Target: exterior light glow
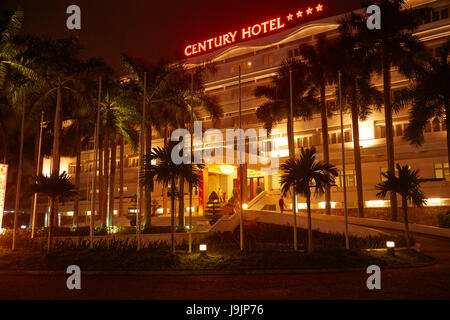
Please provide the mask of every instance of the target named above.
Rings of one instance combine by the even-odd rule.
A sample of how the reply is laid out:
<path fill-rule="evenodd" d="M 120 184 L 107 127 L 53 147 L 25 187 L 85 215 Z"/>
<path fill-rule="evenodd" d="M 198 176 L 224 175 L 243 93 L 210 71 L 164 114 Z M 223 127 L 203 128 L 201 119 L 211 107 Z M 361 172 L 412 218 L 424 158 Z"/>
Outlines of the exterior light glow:
<path fill-rule="evenodd" d="M 199 250 L 202 252 L 206 252 L 207 248 L 207 245 L 205 244 L 200 244 Z"/>
<path fill-rule="evenodd" d="M 21 228 L 22 229 L 26 229 L 28 227 L 25 225 L 21 225 L 20 229 Z"/>
<path fill-rule="evenodd" d="M 228 174 L 232 174 L 234 171 L 235 167 L 231 165 L 221 165 L 220 168 L 221 172 L 228 175 Z"/>
<path fill-rule="evenodd" d="M 366 207 L 388 207 L 390 202 L 389 200 L 368 200 L 370 201 L 365 201 Z"/>
<path fill-rule="evenodd" d="M 395 242 L 391 241 L 387 241 L 386 244 L 387 249 L 387 253 L 392 256 L 395 256 Z"/>
<path fill-rule="evenodd" d="M 74 215 L 74 211 L 68 211 L 67 214 L 69 216 L 73 216 Z"/>
<path fill-rule="evenodd" d="M 247 210 L 248 206 L 245 202 L 242 206 L 243 209 L 246 210 Z"/>
<path fill-rule="evenodd" d="M 394 248 L 395 246 L 395 242 L 393 241 L 387 241 L 386 243 L 386 247 L 389 248 Z"/>
<path fill-rule="evenodd" d="M 322 201 L 324 202 L 319 202 L 319 207 L 323 209 L 324 207 L 325 209 L 326 203 L 327 202 Z M 337 203 L 338 202 L 330 202 L 331 208 L 335 208 Z"/>
<path fill-rule="evenodd" d="M 159 208 L 155 211 L 158 213 L 163 213 L 163 208 Z"/>

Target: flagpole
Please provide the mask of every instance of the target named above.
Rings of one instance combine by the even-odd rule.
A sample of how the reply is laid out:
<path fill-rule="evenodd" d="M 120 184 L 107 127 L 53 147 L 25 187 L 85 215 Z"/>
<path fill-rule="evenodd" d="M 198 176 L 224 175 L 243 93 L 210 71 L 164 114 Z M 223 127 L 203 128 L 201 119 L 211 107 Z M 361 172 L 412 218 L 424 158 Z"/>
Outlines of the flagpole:
<path fill-rule="evenodd" d="M 240 208 L 240 250 L 243 251 L 244 249 L 244 242 L 243 209 L 243 176 L 242 153 L 242 146 L 239 149 L 239 165 L 240 175 L 239 179 L 240 189 L 240 204 L 239 202 Z M 241 88 L 241 67 L 239 63 L 238 68 L 238 74 L 239 108 L 239 133 L 240 131 L 239 143 L 245 147 L 245 143 L 243 143 L 242 138 L 242 111 Z"/>
<path fill-rule="evenodd" d="M 289 120 L 291 124 L 290 130 L 292 131 L 287 134 L 291 135 L 291 144 L 294 144 L 294 132 L 293 109 L 293 99 L 292 76 L 292 67 L 290 67 L 289 70 L 289 75 L 290 97 L 290 109 Z M 296 197 L 296 193 L 295 186 L 294 184 L 292 191 L 292 201 L 293 217 L 294 247 L 294 251 L 297 251 L 298 247 L 297 240 L 297 229 L 296 216 L 297 212 Z M 292 149 L 291 151 L 290 149 L 290 158 L 293 159 L 295 158 L 295 144 Z"/>
<path fill-rule="evenodd" d="M 339 94 L 340 114 L 341 136 L 342 159 L 343 174 L 342 175 L 343 186 L 344 196 L 344 206 L 345 226 L 345 239 L 346 249 L 349 249 L 348 226 L 347 200 L 345 172 L 345 152 L 344 141 L 343 118 L 342 98 L 341 87 L 341 73 L 340 70 L 338 74 L 339 86 Z"/>
<path fill-rule="evenodd" d="M 43 109 L 41 113 L 40 128 L 39 134 L 38 151 L 37 165 L 36 172 L 36 176 L 40 175 L 41 169 L 41 149 L 42 145 L 43 125 L 44 113 Z M 35 228 L 36 219 L 37 201 L 37 193 L 35 193 L 33 197 L 33 204 L 32 221 L 32 225 L 31 238 L 34 238 Z"/>
<path fill-rule="evenodd" d="M 94 162 L 93 185 L 92 195 L 91 210 L 90 233 L 90 247 L 92 250 L 94 243 L 94 239 L 95 217 L 95 203 L 97 182 L 96 178 L 97 174 L 97 163 L 99 150 L 98 150 L 100 135 L 100 122 L 101 102 L 102 80 L 102 76 L 99 76 L 98 102 L 97 111 L 97 121 L 95 130 L 94 149 Z M 100 202 L 99 205 L 100 207 Z"/>
<path fill-rule="evenodd" d="M 188 252 L 191 253 L 192 251 L 192 194 L 193 188 L 192 181 L 190 181 L 189 184 L 189 232 L 188 237 L 189 243 Z M 191 106 L 190 110 L 191 116 L 191 124 L 190 143 L 191 171 L 192 173 L 193 159 L 193 108 L 192 97 L 193 93 L 193 89 L 194 71 L 192 71 L 191 78 Z"/>
<path fill-rule="evenodd" d="M 141 127 L 140 148 L 139 162 L 138 177 L 138 186 L 137 199 L 136 226 L 137 251 L 140 251 L 141 247 L 141 215 L 142 207 L 143 189 L 140 184 L 140 179 L 142 175 L 143 171 L 144 159 L 144 147 L 145 139 L 144 141 L 145 131 L 146 109 L 146 92 L 147 78 L 147 74 L 148 73 L 144 72 L 143 91 L 143 106 Z"/>

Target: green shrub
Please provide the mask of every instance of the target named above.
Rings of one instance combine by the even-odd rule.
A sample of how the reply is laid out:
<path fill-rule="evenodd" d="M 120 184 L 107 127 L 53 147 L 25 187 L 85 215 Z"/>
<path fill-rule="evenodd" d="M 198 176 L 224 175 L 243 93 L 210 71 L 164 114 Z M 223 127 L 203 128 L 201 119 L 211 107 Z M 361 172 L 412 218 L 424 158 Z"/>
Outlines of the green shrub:
<path fill-rule="evenodd" d="M 446 213 L 441 213 L 437 215 L 438 222 L 440 227 L 443 228 L 450 228 L 450 211 Z"/>

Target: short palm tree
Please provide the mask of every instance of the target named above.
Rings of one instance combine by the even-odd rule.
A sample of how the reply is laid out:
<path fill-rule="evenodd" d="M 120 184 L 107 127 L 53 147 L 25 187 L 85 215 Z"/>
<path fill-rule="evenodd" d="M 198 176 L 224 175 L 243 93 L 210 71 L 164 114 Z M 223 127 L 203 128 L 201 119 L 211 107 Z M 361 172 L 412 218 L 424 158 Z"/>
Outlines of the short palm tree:
<path fill-rule="evenodd" d="M 200 174 L 204 166 L 203 164 L 185 164 L 183 163 L 178 165 L 173 162 L 171 157 L 173 149 L 178 143 L 170 140 L 164 148 L 158 147 L 152 149 L 151 153 L 147 153 L 144 163 L 144 171 L 141 177 L 141 184 L 151 188 L 153 185 L 154 179 L 167 188 L 170 186 L 171 189 L 169 194 L 171 199 L 171 254 L 175 255 L 175 244 L 174 240 L 175 224 L 175 197 L 178 195 L 177 184 L 181 177 L 186 181 L 194 186 L 198 186 L 200 183 Z M 152 161 L 156 161 L 156 163 L 152 165 Z"/>
<path fill-rule="evenodd" d="M 55 201 L 58 199 L 62 201 L 69 200 L 77 194 L 77 190 L 74 184 L 70 183 L 70 178 L 65 171 L 61 175 L 53 173 L 50 176 L 46 176 L 42 174 L 35 178 L 35 183 L 31 187 L 32 194 L 36 193 L 40 193 L 45 195 L 49 197 L 50 201 L 50 215 L 49 220 L 48 243 L 48 252 L 50 252 L 52 248 L 53 228 L 53 218 L 55 214 Z"/>
<path fill-rule="evenodd" d="M 420 184 L 425 181 L 434 180 L 432 179 L 423 179 L 419 177 L 419 170 L 411 170 L 408 165 L 401 166 L 397 162 L 396 167 L 398 171 L 398 176 L 389 171 L 381 174 L 387 179 L 375 186 L 378 191 L 377 197 L 384 199 L 389 192 L 393 192 L 400 195 L 402 199 L 402 206 L 404 214 L 405 232 L 406 242 L 408 249 L 410 246 L 410 240 L 408 222 L 408 201 L 411 201 L 416 207 L 422 207 L 426 202 L 425 195 L 420 188 Z"/>
<path fill-rule="evenodd" d="M 325 192 L 325 188 L 333 184 L 335 177 L 339 175 L 335 166 L 321 161 L 317 161 L 315 156 L 316 152 L 315 147 L 310 148 L 301 148 L 300 158 L 289 159 L 280 166 L 281 170 L 285 173 L 281 177 L 282 192 L 285 196 L 289 191 L 291 187 L 294 187 L 297 193 L 305 197 L 306 197 L 308 221 L 308 252 L 310 255 L 313 251 L 312 229 L 311 220 L 311 188 L 315 188 L 315 196 L 321 195 Z"/>

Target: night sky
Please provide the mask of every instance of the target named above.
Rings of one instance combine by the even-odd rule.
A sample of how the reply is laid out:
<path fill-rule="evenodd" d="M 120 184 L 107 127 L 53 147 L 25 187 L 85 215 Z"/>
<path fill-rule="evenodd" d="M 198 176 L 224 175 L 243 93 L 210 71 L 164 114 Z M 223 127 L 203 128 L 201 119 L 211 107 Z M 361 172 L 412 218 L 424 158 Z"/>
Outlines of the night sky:
<path fill-rule="evenodd" d="M 118 76 L 123 74 L 119 54 L 123 52 L 133 57 L 142 58 L 150 62 L 155 62 L 164 57 L 174 57 L 182 52 L 188 43 L 204 40 L 211 37 L 280 16 L 285 16 L 307 6 L 314 6 L 320 3 L 326 7 L 323 16 L 331 16 L 361 7 L 361 0 L 277 0 L 273 1 L 235 0 L 222 1 L 214 0 L 202 0 L 180 1 L 163 0 L 157 1 L 147 0 L 1 0 L 0 11 L 21 7 L 25 13 L 23 33 L 45 34 L 56 39 L 73 35 L 79 36 L 85 46 L 85 56 L 103 57 L 116 71 Z M 73 3 L 81 7 L 81 30 L 74 31 L 66 29 L 66 8 Z"/>

